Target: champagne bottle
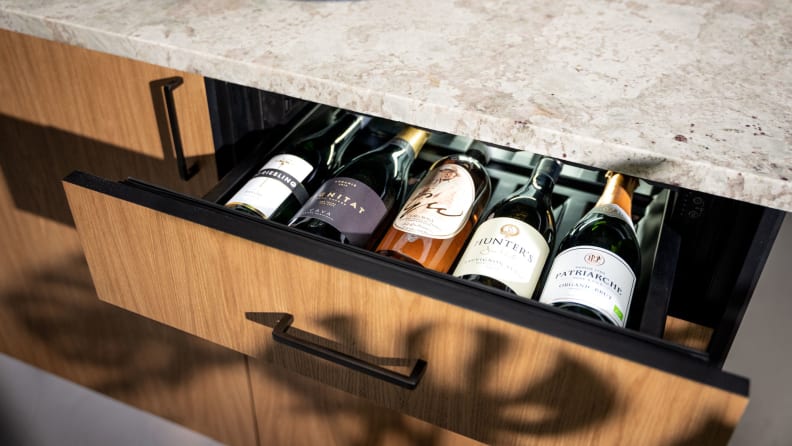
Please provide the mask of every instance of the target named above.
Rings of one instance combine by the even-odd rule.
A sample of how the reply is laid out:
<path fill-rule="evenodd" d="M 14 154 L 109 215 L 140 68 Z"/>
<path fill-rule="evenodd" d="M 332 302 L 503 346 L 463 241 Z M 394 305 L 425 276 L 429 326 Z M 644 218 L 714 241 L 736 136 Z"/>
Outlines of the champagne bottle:
<path fill-rule="evenodd" d="M 332 121 L 325 127 L 294 142 L 270 158 L 248 182 L 233 195 L 225 206 L 266 219 L 285 223 L 331 174 L 336 169 L 345 149 L 353 139 L 357 131 L 366 125 L 369 119 L 349 113 L 344 113 L 341 117 Z"/>
<path fill-rule="evenodd" d="M 410 196 L 376 249 L 378 253 L 441 272 L 448 272 L 463 246 L 491 195 L 491 185 L 489 175 L 484 167 L 489 161 L 488 146 L 475 142 L 466 153 L 450 155 L 436 161 Z"/>
<path fill-rule="evenodd" d="M 540 301 L 622 327 L 624 327 L 629 313 L 632 296 L 640 269 L 640 250 L 631 216 L 632 194 L 638 183 L 637 179 L 619 173 L 607 172 L 607 181 L 603 193 L 593 208 L 570 231 L 559 244 L 558 252 L 548 273 Z"/>
<path fill-rule="evenodd" d="M 561 170 L 561 164 L 552 158 L 542 158 L 527 184 L 495 205 L 477 227 L 455 269 L 453 275 L 503 290 L 528 299 L 532 297 L 555 237 L 555 224 L 551 202 L 553 189 Z"/>
<path fill-rule="evenodd" d="M 428 132 L 408 126 L 387 143 L 373 150 L 355 157 L 332 178 L 325 182 L 295 215 L 289 223 L 292 227 L 326 237 L 340 242 L 370 249 L 386 228 L 386 224 L 392 220 L 394 212 L 399 209 L 405 197 L 410 166 L 429 136 Z"/>

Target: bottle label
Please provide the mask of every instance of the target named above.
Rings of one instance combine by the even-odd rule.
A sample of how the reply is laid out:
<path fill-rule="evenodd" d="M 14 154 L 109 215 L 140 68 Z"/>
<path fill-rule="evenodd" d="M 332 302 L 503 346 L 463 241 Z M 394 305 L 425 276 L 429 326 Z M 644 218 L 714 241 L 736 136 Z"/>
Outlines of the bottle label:
<path fill-rule="evenodd" d="M 467 170 L 457 164 L 445 164 L 433 171 L 428 178 L 424 180 L 410 197 L 393 223 L 394 228 L 404 232 L 420 236 L 438 239 L 447 239 L 453 237 L 461 231 L 468 219 L 475 199 L 475 187 L 472 176 Z"/>
<path fill-rule="evenodd" d="M 549 272 L 539 302 L 551 304 L 573 303 L 583 305 L 596 310 L 617 326 L 624 327 L 627 317 L 636 280 L 634 272 L 626 262 L 612 252 L 602 248 L 591 246 L 578 246 L 566 250 L 557 255 Z"/>
<path fill-rule="evenodd" d="M 228 205 L 243 204 L 254 208 L 261 213 L 263 217 L 267 218 L 293 193 L 302 204 L 309 197 L 301 182 L 314 170 L 313 166 L 304 160 L 296 156 L 287 154 L 281 154 L 273 157 L 229 200 Z"/>
<path fill-rule="evenodd" d="M 625 221 L 635 232 L 635 228 L 632 220 L 626 212 L 619 206 L 613 203 L 608 203 L 597 206 L 591 209 L 587 215 L 592 213 L 596 213 L 606 215 L 615 218 Z"/>
<path fill-rule="evenodd" d="M 490 277 L 507 285 L 520 296 L 530 299 L 538 282 L 541 272 L 549 253 L 549 247 L 543 236 L 533 227 L 519 220 L 507 217 L 497 217 L 484 221 L 479 225 L 459 261 L 453 275 L 459 277 L 467 275 L 481 275 Z"/>
<path fill-rule="evenodd" d="M 366 184 L 355 179 L 344 177 L 336 177 L 325 182 L 300 210 L 295 217 L 310 217 L 326 222 L 345 235 L 352 245 L 364 246 L 387 213 L 387 208 L 377 193 Z"/>

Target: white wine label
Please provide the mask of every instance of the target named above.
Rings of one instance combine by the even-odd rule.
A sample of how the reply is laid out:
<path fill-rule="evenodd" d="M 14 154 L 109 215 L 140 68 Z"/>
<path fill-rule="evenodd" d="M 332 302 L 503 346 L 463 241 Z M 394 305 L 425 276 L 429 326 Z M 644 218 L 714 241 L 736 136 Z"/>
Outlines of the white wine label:
<path fill-rule="evenodd" d="M 612 252 L 602 248 L 591 246 L 578 246 L 566 250 L 557 255 L 549 272 L 539 301 L 548 304 L 574 303 L 583 305 L 598 311 L 617 326 L 624 327 L 628 315 L 636 279 L 634 272 L 624 260 Z"/>
<path fill-rule="evenodd" d="M 448 239 L 459 233 L 467 222 L 475 200 L 475 185 L 469 172 L 461 166 L 454 164 L 445 164 L 430 173 L 428 177 L 422 181 L 406 202 L 393 224 L 394 228 L 411 234 L 438 239 Z"/>
<path fill-rule="evenodd" d="M 273 157 L 263 166 L 255 176 L 251 179 L 229 200 L 228 205 L 243 204 L 254 208 L 267 218 L 293 193 L 305 193 L 301 183 L 314 169 L 312 165 L 297 156 L 286 154 L 281 154 Z"/>
<path fill-rule="evenodd" d="M 597 213 L 606 215 L 611 217 L 620 219 L 628 223 L 631 228 L 635 231 L 635 228 L 632 220 L 628 214 L 619 206 L 610 202 L 609 204 L 605 204 L 594 207 L 589 213 Z"/>
<path fill-rule="evenodd" d="M 481 275 L 490 277 L 507 285 L 520 296 L 531 299 L 549 252 L 549 247 L 543 236 L 533 227 L 521 221 L 506 217 L 497 217 L 485 221 L 479 225 L 459 261 L 453 275 L 459 277 L 467 275 Z"/>

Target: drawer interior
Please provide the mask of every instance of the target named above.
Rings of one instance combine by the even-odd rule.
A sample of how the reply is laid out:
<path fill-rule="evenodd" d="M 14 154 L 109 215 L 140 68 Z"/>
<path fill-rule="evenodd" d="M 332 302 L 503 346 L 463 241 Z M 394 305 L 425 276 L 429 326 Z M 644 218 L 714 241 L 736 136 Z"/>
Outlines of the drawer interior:
<path fill-rule="evenodd" d="M 689 356 L 717 366 L 723 364 L 782 218 L 782 213 L 758 206 L 675 187 L 642 181 L 633 198 L 633 217 L 640 240 L 642 253 L 642 270 L 625 332 L 636 332 L 683 351 Z M 289 102 L 291 116 L 269 129 L 248 130 L 233 145 L 237 160 L 229 165 L 217 185 L 202 200 L 222 205 L 250 178 L 271 153 L 322 120 L 332 108 L 305 102 L 301 108 Z M 565 233 L 594 205 L 604 185 L 604 171 L 566 163 L 552 197 L 557 225 L 556 247 Z M 492 158 L 487 168 L 492 180 L 493 192 L 488 208 L 524 184 L 541 158 L 538 154 L 489 145 Z M 449 154 L 464 152 L 474 141 L 467 137 L 434 132 L 411 168 L 411 184 L 415 184 L 434 161 Z M 385 142 L 398 132 L 403 124 L 375 118 L 357 136 L 345 153 L 345 161 Z M 500 298 L 514 299 L 507 294 L 493 290 Z M 229 209 L 228 213 L 244 218 L 250 217 Z M 586 320 L 590 325 L 600 322 Z"/>

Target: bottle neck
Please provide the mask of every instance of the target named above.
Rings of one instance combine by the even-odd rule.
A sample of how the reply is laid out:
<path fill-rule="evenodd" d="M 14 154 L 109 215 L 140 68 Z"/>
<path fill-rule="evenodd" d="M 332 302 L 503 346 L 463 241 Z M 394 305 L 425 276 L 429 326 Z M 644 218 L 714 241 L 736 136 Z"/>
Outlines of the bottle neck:
<path fill-rule="evenodd" d="M 408 143 L 412 150 L 416 157 L 429 137 L 429 132 L 413 127 L 407 127 L 396 135 L 395 139 L 400 139 Z"/>
<path fill-rule="evenodd" d="M 609 172 L 606 174 L 607 182 L 603 191 L 595 206 L 600 206 L 610 204 L 614 204 L 620 207 L 626 213 L 628 217 L 631 217 L 632 201 L 632 196 L 633 192 L 638 185 L 638 179 L 619 173 Z"/>
<path fill-rule="evenodd" d="M 555 184 L 555 179 L 548 175 L 543 173 L 539 173 L 532 178 L 531 183 L 532 187 L 538 190 L 542 190 L 543 192 L 548 194 L 552 193 L 553 188 Z"/>
<path fill-rule="evenodd" d="M 479 142 L 474 142 L 466 151 L 464 155 L 476 161 L 483 166 L 486 166 L 490 162 L 491 155 L 489 147 Z"/>
<path fill-rule="evenodd" d="M 353 133 L 365 126 L 368 121 L 364 121 L 363 117 L 351 114 L 348 114 L 337 122 L 330 131 L 331 137 L 336 136 L 332 142 L 333 146 L 339 144 L 348 138 Z"/>
<path fill-rule="evenodd" d="M 537 166 L 528 183 L 515 194 L 520 195 L 531 195 L 533 196 L 542 195 L 545 200 L 551 200 L 552 192 L 561 170 L 561 166 L 558 162 L 548 158 L 544 158 Z"/>
<path fill-rule="evenodd" d="M 334 118 L 332 122 L 320 130 L 304 137 L 296 142 L 294 146 L 298 148 L 307 147 L 311 150 L 319 149 L 332 152 L 334 147 L 360 128 L 361 118 L 352 114 L 343 114 Z"/>
<path fill-rule="evenodd" d="M 531 197 L 537 201 L 549 206 L 552 200 L 552 193 L 555 183 L 548 175 L 534 175 L 525 186 L 515 192 L 512 196 L 516 198 L 519 197 Z"/>

